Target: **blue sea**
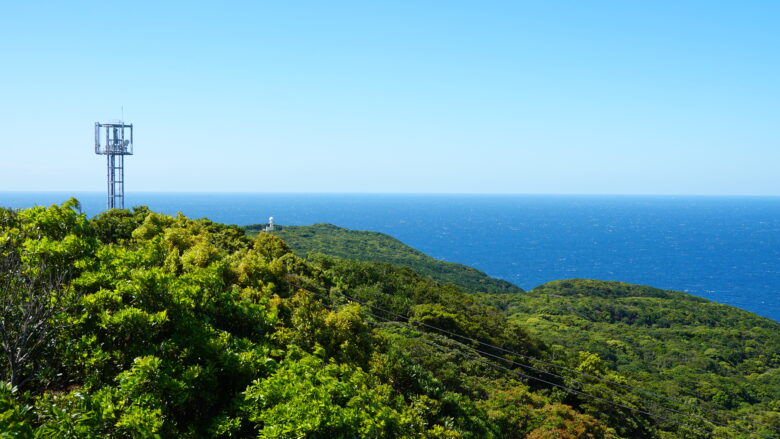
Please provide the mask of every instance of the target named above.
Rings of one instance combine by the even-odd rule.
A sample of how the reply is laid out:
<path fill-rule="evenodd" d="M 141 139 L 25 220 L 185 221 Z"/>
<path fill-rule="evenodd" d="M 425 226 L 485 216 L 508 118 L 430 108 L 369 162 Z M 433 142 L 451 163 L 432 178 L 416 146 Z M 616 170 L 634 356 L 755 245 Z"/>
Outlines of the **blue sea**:
<path fill-rule="evenodd" d="M 326 222 L 353 229 L 378 231 L 392 235 L 407 244 L 437 258 L 469 265 L 528 289 L 552 280 L 568 278 L 586 278 L 623 281 L 682 291 L 741 308 L 780 321 L 780 197 L 587 196 L 477 195 L 257 194 L 133 193 L 127 195 L 126 205 L 147 205 L 157 211 L 172 214 L 180 211 L 191 217 L 207 217 L 215 221 L 241 225 L 266 222 L 271 215 L 279 225 L 299 225 Z M 0 193 L 0 206 L 19 208 L 61 202 L 73 195 L 80 199 L 86 212 L 91 215 L 104 210 L 105 200 L 103 193 Z"/>

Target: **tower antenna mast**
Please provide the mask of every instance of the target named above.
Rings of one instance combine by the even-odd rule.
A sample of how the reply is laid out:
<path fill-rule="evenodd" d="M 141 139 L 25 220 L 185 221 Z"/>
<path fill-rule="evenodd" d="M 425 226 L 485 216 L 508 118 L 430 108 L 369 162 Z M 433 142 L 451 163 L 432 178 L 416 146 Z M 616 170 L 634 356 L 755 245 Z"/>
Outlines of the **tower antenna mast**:
<path fill-rule="evenodd" d="M 107 209 L 124 209 L 124 155 L 133 155 L 133 125 L 120 121 L 116 123 L 95 123 L 95 153 L 99 155 L 105 155 L 107 159 Z"/>

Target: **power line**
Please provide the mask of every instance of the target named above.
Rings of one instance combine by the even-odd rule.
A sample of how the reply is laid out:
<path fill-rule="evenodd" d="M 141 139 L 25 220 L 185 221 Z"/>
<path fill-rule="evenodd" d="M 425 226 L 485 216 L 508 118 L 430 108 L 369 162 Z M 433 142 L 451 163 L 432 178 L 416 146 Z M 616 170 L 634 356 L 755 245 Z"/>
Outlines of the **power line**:
<path fill-rule="evenodd" d="M 480 356 L 467 355 L 461 351 L 457 351 L 468 358 L 484 363 L 490 366 L 507 372 L 512 373 L 524 378 L 541 382 L 561 389 L 567 392 L 591 398 L 616 407 L 634 411 L 656 419 L 692 429 L 711 435 L 717 436 L 726 439 L 730 438 L 700 427 L 682 422 L 643 410 L 639 408 L 628 406 L 619 402 L 593 395 L 586 392 L 523 373 L 516 369 L 512 369 L 495 363 Z M 379 316 L 367 311 L 364 311 L 369 315 L 380 320 L 390 323 L 395 323 L 402 327 L 416 332 L 422 335 L 434 335 L 429 333 L 425 333 L 396 321 Z M 442 350 L 446 349 L 451 352 L 451 349 L 436 343 L 424 340 L 418 337 L 413 338 L 425 344 Z M 461 344 L 465 348 L 484 354 L 484 352 Z"/>
<path fill-rule="evenodd" d="M 522 374 L 526 378 L 532 379 L 564 389 L 570 390 L 575 393 L 593 398 L 625 409 L 634 410 L 652 417 L 703 431 L 705 430 L 636 408 L 631 407 L 593 395 L 539 378 L 528 375 Z M 769 439 L 773 438 L 738 427 L 704 418 L 695 414 L 684 412 L 652 402 L 654 407 L 680 415 L 697 419 L 711 424 L 721 426 L 733 430 Z M 582 386 L 588 385 L 577 380 L 537 368 L 533 366 L 504 358 L 469 346 L 472 351 L 506 362 L 578 384 Z M 489 344 L 427 324 L 420 322 L 424 326 L 464 339 L 495 348 L 508 353 L 527 358 L 533 358 L 506 349 L 502 347 Z M 383 312 L 403 318 L 408 321 L 408 317 L 355 299 L 344 293 L 336 292 L 337 295 L 356 303 L 379 310 Z M 368 314 L 378 319 L 399 324 L 408 329 L 416 332 L 420 331 L 398 321 L 385 318 L 364 310 Z M 621 384 L 579 371 L 565 367 L 563 368 L 577 374 L 594 378 L 601 381 L 620 385 Z M 618 393 L 606 387 L 607 392 L 617 396 L 629 397 L 635 403 L 642 402 L 635 397 Z M 331 298 L 323 296 L 316 292 L 301 288 L 324 299 L 331 300 Z M 630 386 L 621 385 L 626 389 L 637 391 Z M 541 361 L 547 364 L 554 365 L 554 364 Z M 715 434 L 708 431 L 707 434 Z M 506 369 L 518 372 L 513 369 Z"/>
<path fill-rule="evenodd" d="M 774 438 L 744 429 L 738 426 L 726 424 L 703 417 L 696 414 L 685 412 L 656 403 L 650 402 L 653 407 L 671 412 L 676 414 L 694 418 L 715 425 L 769 439 L 774 439 Z M 500 356 L 473 348 L 470 348 L 474 351 L 484 355 L 492 357 L 505 362 L 546 374 L 550 376 L 563 379 L 582 386 L 586 386 L 587 384 L 572 378 L 553 373 L 527 364 L 507 359 Z M 533 359 L 533 358 L 507 350 L 497 346 L 491 345 L 466 337 L 451 332 L 434 326 L 425 324 L 425 326 L 480 343 L 493 347 L 499 348 L 503 351 L 520 356 Z M 634 403 L 643 402 L 636 397 L 630 395 L 618 393 L 608 388 L 604 389 L 612 395 L 629 397 Z M 594 375 L 568 368 L 572 372 L 585 376 L 594 378 L 601 381 L 607 381 L 612 383 L 619 384 L 615 382 L 606 380 Z M 383 310 L 370 304 L 366 304 L 350 297 L 344 293 L 340 293 L 346 298 L 362 305 L 375 308 Z M 631 390 L 630 386 L 623 387 Z M 393 314 L 390 311 L 382 310 L 386 312 Z"/>
<path fill-rule="evenodd" d="M 726 413 L 710 409 L 702 406 L 698 406 L 663 395 L 641 389 L 581 371 L 509 350 L 505 348 L 459 334 L 422 322 L 417 322 L 421 325 L 448 335 L 473 342 L 516 356 L 564 370 L 603 382 L 621 387 L 632 392 L 639 393 L 693 408 L 703 410 L 719 416 L 724 416 L 733 420 L 745 422 L 749 424 L 762 426 L 780 432 L 777 428 Z M 658 407 L 680 414 L 697 418 L 713 424 L 770 439 L 774 438 L 746 430 L 739 427 L 710 420 L 691 413 L 656 405 Z M 409 317 L 363 302 L 344 293 L 337 292 L 347 299 L 403 319 L 408 322 Z M 531 368 L 540 372 L 555 375 L 547 371 Z"/>
<path fill-rule="evenodd" d="M 611 384 L 621 387 L 628 390 L 665 400 L 678 404 L 701 410 L 736 421 L 740 421 L 760 426 L 780 432 L 780 428 L 775 427 L 753 420 L 740 417 L 727 412 L 720 411 L 703 406 L 696 406 L 690 403 L 669 396 L 630 386 L 626 384 L 614 381 L 582 372 L 560 365 L 518 353 L 512 354 L 522 357 L 561 369 L 576 373 L 580 373 L 586 376 Z M 567 309 L 574 314 L 586 320 L 590 320 L 585 316 L 580 314 L 573 308 L 567 304 Z M 547 294 L 564 300 L 565 296 L 553 294 Z M 497 349 L 507 352 L 510 352 L 498 346 L 491 346 Z M 478 343 L 487 344 L 477 340 L 471 339 Z M 693 398 L 700 400 L 702 399 L 694 395 Z M 455 336 L 464 337 L 457 334 L 451 334 Z"/>
<path fill-rule="evenodd" d="M 534 380 L 563 389 L 569 392 L 588 397 L 611 405 L 630 410 L 664 421 L 680 425 L 725 438 L 708 430 L 678 421 L 671 418 L 652 413 L 637 407 L 632 407 L 619 402 L 600 397 L 577 389 L 559 384 L 530 375 L 525 374 L 515 369 L 511 369 L 497 364 L 482 357 L 472 356 L 470 358 L 481 361 L 522 376 L 529 379 Z M 505 359 L 460 343 L 460 345 L 480 354 L 489 356 L 522 367 L 524 367 L 575 383 L 585 386 L 585 384 L 570 378 L 540 370 L 531 366 Z M 705 422 L 731 429 L 736 429 L 748 434 L 752 434 L 758 436 L 773 439 L 773 438 L 725 424 L 721 424 L 692 414 L 678 411 L 661 406 L 655 405 L 653 406 L 663 409 L 670 410 L 679 415 L 693 417 Z M 405 328 L 422 334 L 433 335 L 438 334 L 424 333 L 400 322 L 382 317 L 365 310 L 368 315 L 386 322 L 395 323 Z M 616 393 L 616 392 L 605 389 L 614 396 L 630 396 Z M 630 398 L 635 402 L 640 402 L 635 398 Z M 424 339 L 419 341 L 425 343 Z"/>

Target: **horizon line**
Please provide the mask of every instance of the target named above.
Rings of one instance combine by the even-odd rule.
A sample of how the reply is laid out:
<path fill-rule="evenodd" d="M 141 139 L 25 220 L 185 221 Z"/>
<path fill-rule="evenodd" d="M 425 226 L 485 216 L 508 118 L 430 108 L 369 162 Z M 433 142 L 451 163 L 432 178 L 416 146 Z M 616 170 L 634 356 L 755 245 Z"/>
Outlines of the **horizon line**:
<path fill-rule="evenodd" d="M 253 195 L 380 195 L 437 196 L 547 196 L 618 197 L 711 197 L 780 198 L 780 194 L 733 194 L 711 193 L 608 193 L 528 192 L 371 192 L 313 191 L 309 192 L 301 191 L 134 191 L 135 194 L 170 194 Z M 24 191 L 0 190 L 0 194 L 105 194 L 105 191 L 87 190 L 28 190 Z"/>

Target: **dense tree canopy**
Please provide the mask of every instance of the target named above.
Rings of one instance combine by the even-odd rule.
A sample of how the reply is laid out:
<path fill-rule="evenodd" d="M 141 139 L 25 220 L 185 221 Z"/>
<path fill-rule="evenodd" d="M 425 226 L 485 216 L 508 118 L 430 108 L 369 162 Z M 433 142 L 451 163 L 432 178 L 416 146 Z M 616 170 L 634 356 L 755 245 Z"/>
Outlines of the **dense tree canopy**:
<path fill-rule="evenodd" d="M 163 215 L 142 208 L 109 211 L 88 220 L 72 201 L 56 206 L 19 210 L 0 209 L 0 252 L 19 268 L 3 271 L 2 295 L 46 272 L 57 274 L 42 292 L 47 307 L 45 343 L 36 344 L 23 381 L 14 379 L 9 362 L 0 364 L 0 437 L 129 437 L 392 438 L 644 438 L 701 437 L 719 426 L 704 422 L 690 432 L 674 422 L 661 422 L 635 394 L 605 382 L 628 382 L 619 363 L 601 351 L 584 352 L 585 341 L 570 349 L 535 333 L 538 327 L 519 317 L 517 294 L 469 295 L 453 283 L 442 284 L 408 267 L 320 255 L 305 259 L 295 255 L 281 238 L 263 232 L 250 239 L 238 227 Z M 757 402 L 763 410 L 778 402 L 767 397 Z M 722 435 L 743 438 L 727 427 Z M 769 414 L 760 420 L 766 424 L 774 422 Z M 551 376 L 548 365 L 561 367 Z M 744 359 L 765 358 L 745 353 Z"/>
<path fill-rule="evenodd" d="M 724 423 L 738 416 L 750 422 L 764 424 L 780 430 L 780 323 L 748 312 L 683 293 L 630 284 L 579 279 L 570 279 L 545 284 L 520 297 L 501 295 L 487 295 L 482 298 L 503 310 L 532 334 L 547 342 L 553 351 L 569 352 L 579 350 L 595 353 L 611 368 L 632 379 L 642 388 L 662 393 L 684 403 L 694 403 L 702 413 L 712 414 L 706 410 L 725 412 L 720 418 Z M 779 435 L 780 431 L 765 428 L 765 435 Z"/>
<path fill-rule="evenodd" d="M 279 227 L 272 233 L 280 237 L 298 254 L 302 256 L 318 253 L 344 258 L 375 262 L 385 262 L 410 267 L 418 273 L 429 276 L 439 282 L 456 284 L 462 289 L 469 292 L 508 293 L 523 293 L 522 289 L 506 281 L 490 277 L 475 268 L 455 263 L 438 260 L 402 243 L 393 237 L 377 232 L 349 230 L 329 224 L 315 224 L 308 226 L 289 226 Z M 258 227 L 246 226 L 249 234 L 257 233 Z"/>

